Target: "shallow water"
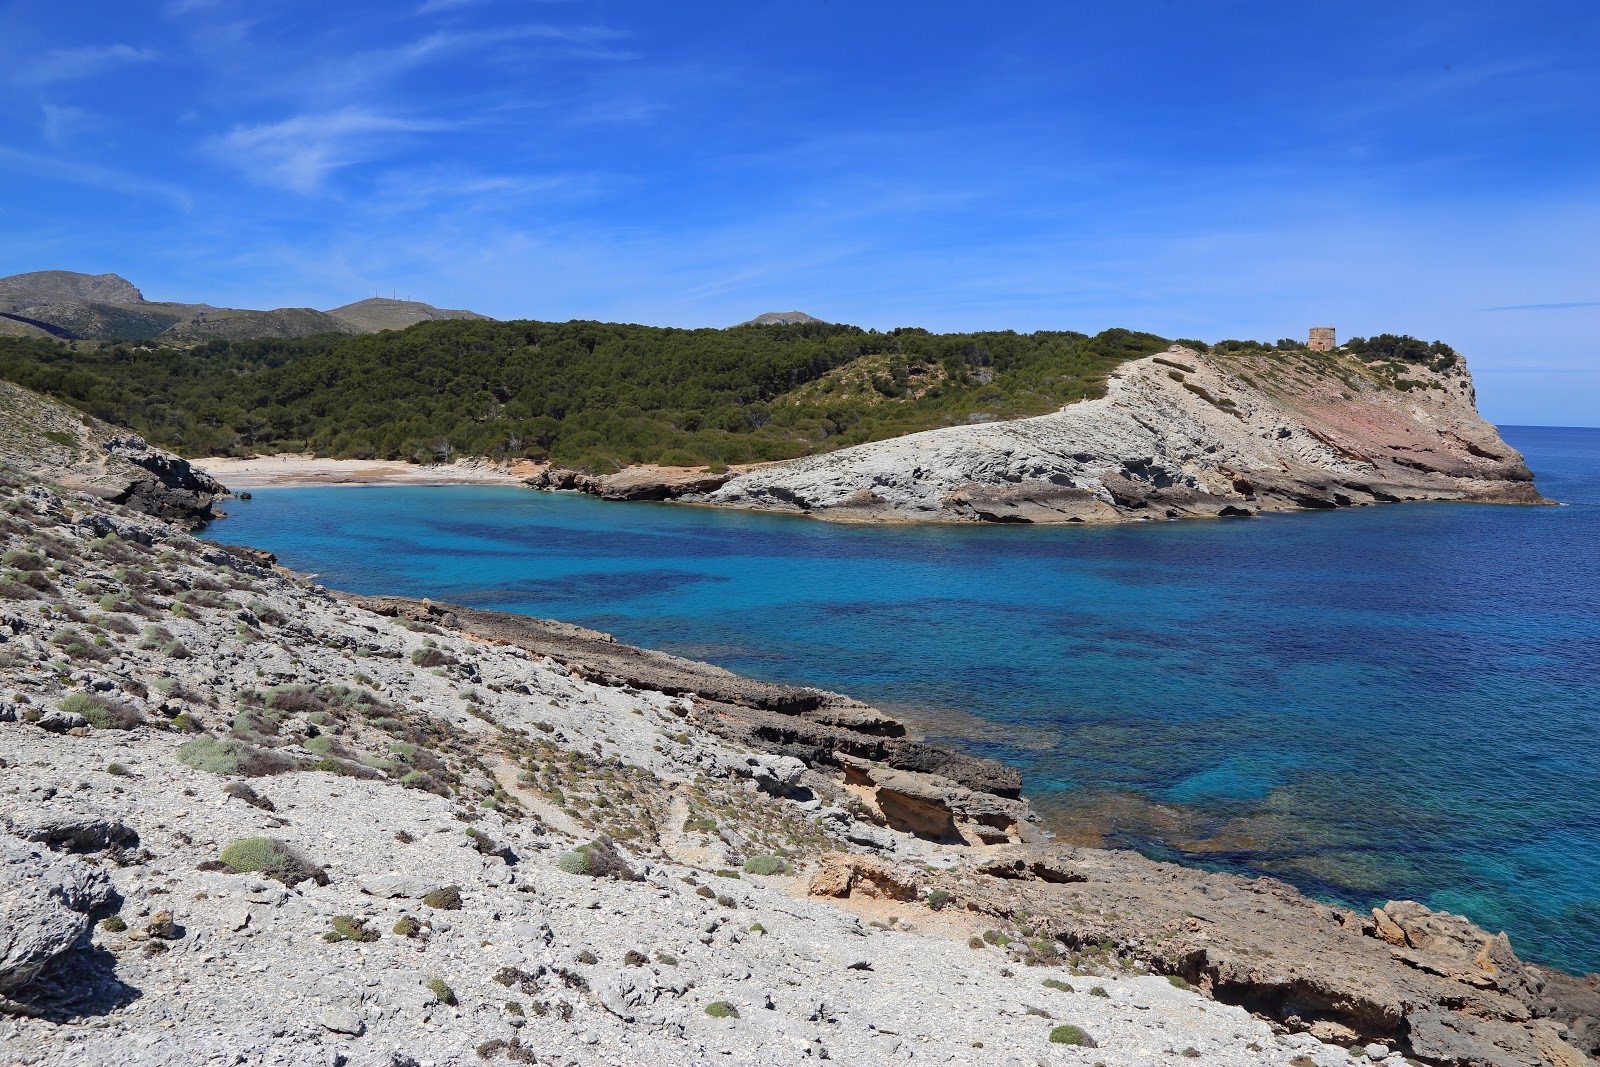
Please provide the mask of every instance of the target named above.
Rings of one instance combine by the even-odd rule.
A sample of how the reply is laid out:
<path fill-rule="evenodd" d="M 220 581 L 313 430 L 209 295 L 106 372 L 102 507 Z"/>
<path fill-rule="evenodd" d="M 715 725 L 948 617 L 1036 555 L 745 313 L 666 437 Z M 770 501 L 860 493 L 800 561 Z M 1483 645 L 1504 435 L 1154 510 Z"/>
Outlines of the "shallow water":
<path fill-rule="evenodd" d="M 1065 835 L 1232 870 L 1277 875 L 1322 897 L 1359 906 L 1408 896 L 1508 931 L 1521 955 L 1575 970 L 1600 970 L 1600 429 L 1506 428 L 1505 439 L 1526 453 L 1544 491 L 1568 508 L 1417 504 L 1240 520 L 1087 528 L 869 528 L 701 508 L 615 503 L 501 486 L 261 489 L 211 536 L 265 548 L 335 588 L 420 596 L 567 619 L 756 676 L 838 689 L 907 716 L 940 740 L 1020 765 L 1031 793 Z"/>

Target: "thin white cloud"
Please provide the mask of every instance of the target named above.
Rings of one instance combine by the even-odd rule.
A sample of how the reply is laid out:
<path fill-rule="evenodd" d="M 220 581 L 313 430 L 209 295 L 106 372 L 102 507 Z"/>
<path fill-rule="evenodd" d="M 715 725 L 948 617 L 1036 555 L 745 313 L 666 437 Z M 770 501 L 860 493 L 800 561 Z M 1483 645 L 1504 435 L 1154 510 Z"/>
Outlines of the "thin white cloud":
<path fill-rule="evenodd" d="M 495 46 L 534 41 L 554 42 L 591 47 L 626 36 L 618 31 L 596 26 L 565 27 L 542 24 L 530 24 L 469 31 L 437 31 L 398 47 L 360 53 L 340 61 L 354 81 L 402 73 L 453 54 L 481 50 Z"/>
<path fill-rule="evenodd" d="M 159 58 L 159 54 L 152 50 L 140 48 L 122 43 L 107 45 L 96 45 L 46 51 L 39 59 L 22 69 L 19 76 L 23 82 L 40 85 L 79 80 L 97 75 L 107 70 L 132 63 L 150 62 Z"/>
<path fill-rule="evenodd" d="M 74 131 L 93 124 L 93 116 L 87 110 L 74 106 L 45 103 L 41 105 L 42 122 L 41 127 L 45 140 L 53 146 L 59 145 L 69 138 Z"/>
<path fill-rule="evenodd" d="M 78 163 L 0 146 L 0 166 L 7 165 L 52 179 L 109 191 L 136 198 L 169 202 L 186 212 L 192 210 L 192 201 L 187 191 L 173 183 L 88 164 Z"/>
<path fill-rule="evenodd" d="M 346 108 L 332 113 L 299 115 L 276 123 L 235 127 L 213 144 L 219 154 L 258 180 L 308 195 L 319 191 L 326 177 L 333 171 L 374 158 L 395 138 L 421 133 L 442 131 L 454 128 L 451 124 L 382 114 L 357 108 Z"/>

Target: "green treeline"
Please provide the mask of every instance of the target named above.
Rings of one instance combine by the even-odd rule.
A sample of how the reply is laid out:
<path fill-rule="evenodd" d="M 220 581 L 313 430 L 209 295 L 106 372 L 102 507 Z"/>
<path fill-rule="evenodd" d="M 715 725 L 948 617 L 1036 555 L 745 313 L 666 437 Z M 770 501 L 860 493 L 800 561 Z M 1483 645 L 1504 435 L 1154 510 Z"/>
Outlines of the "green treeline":
<path fill-rule="evenodd" d="M 935 334 L 913 328 L 884 333 L 819 323 L 692 330 L 600 323 L 440 321 L 359 337 L 327 336 L 290 340 L 216 341 L 188 348 L 158 347 L 152 343 L 93 345 L 38 339 L 0 338 L 0 376 L 145 435 L 151 442 L 189 456 L 305 451 L 337 457 L 431 460 L 453 454 L 543 459 L 601 470 L 636 462 L 700 465 L 786 458 L 945 425 L 1036 414 L 1103 393 L 1107 373 L 1120 362 L 1166 348 L 1159 336 L 1116 329 L 1091 337 L 1075 332 Z"/>

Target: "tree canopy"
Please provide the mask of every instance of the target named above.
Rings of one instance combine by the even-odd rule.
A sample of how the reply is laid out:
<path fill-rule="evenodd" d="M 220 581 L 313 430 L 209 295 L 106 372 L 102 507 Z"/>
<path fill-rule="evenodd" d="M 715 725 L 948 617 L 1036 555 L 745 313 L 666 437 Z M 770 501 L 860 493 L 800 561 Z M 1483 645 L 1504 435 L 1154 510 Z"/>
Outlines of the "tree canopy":
<path fill-rule="evenodd" d="M 1038 414 L 1103 393 L 1107 374 L 1119 362 L 1165 349 L 1166 339 L 1134 331 L 934 334 L 917 328 L 880 332 L 820 323 L 691 330 L 593 322 L 439 321 L 363 336 L 325 336 L 287 340 L 215 341 L 191 347 L 0 338 L 0 376 L 142 433 L 153 442 L 190 456 L 305 450 L 328 456 L 425 460 L 451 454 L 543 459 L 598 469 L 639 462 L 698 465 L 787 458 L 944 425 Z"/>

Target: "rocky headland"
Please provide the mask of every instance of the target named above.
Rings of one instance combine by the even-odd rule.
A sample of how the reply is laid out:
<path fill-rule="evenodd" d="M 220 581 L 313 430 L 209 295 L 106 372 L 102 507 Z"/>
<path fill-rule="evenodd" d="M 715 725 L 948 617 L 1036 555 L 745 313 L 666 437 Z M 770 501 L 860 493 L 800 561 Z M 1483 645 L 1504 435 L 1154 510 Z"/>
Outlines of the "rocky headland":
<path fill-rule="evenodd" d="M 736 472 L 682 472 L 667 478 L 638 467 L 607 476 L 550 470 L 529 483 L 539 489 L 573 488 L 611 499 L 660 499 L 803 514 L 838 521 L 1088 523 L 1233 516 L 1418 500 L 1544 503 L 1523 460 L 1477 412 L 1472 377 L 1460 357 L 1419 364 L 1369 359 L 1345 351 L 1255 351 L 1202 353 L 1177 346 L 1118 366 L 1103 398 L 1074 403 L 1050 414 L 1022 419 L 942 428 Z"/>
<path fill-rule="evenodd" d="M 1520 961 L 1506 937 L 1405 900 L 1363 914 L 1314 902 L 1281 882 L 1209 873 L 1051 840 L 1012 767 L 923 744 L 898 719 L 844 695 L 753 680 L 567 624 L 414 599 L 341 595 L 280 567 L 267 552 L 206 542 L 161 514 L 167 503 L 79 479 L 101 428 L 24 393 L 31 431 L 72 436 L 72 457 L 16 433 L 6 440 L 0 487 L 0 1042 L 6 1064 L 650 1064 L 934 1061 L 979 1064 L 1276 1064 L 1584 1065 L 1600 1048 L 1600 976 L 1579 978 Z"/>
<path fill-rule="evenodd" d="M 140 436 L 52 402 L 8 382 L 0 381 L 0 458 L 15 469 L 170 521 L 185 528 L 198 528 L 217 516 L 216 501 L 228 492 L 223 485 L 182 458 L 147 444 Z"/>

